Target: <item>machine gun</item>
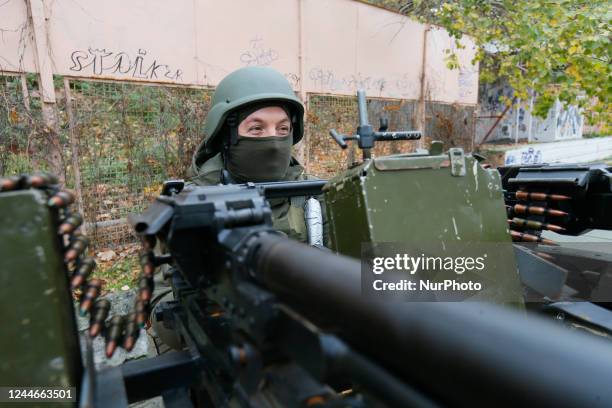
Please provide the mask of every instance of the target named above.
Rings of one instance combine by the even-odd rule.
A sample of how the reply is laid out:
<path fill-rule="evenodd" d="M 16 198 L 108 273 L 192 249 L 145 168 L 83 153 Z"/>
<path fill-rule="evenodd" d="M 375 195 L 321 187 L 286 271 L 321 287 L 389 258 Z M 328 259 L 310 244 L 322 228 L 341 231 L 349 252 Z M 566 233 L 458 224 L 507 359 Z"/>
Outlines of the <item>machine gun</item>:
<path fill-rule="evenodd" d="M 155 236 L 170 253 L 164 259 L 173 263 L 172 284 L 176 300 L 165 304 L 160 310 L 163 322 L 180 333 L 185 349 L 98 373 L 99 378 L 122 372 L 129 401 L 161 394 L 170 402 L 191 399 L 204 406 L 434 406 L 440 404 L 500 404 L 500 395 L 513 395 L 512 403 L 570 406 L 595 401 L 607 404 L 612 395 L 606 384 L 612 372 L 607 359 L 612 357 L 612 347 L 603 341 L 575 333 L 496 307 L 474 303 L 452 304 L 402 303 L 372 301 L 361 294 L 361 264 L 356 260 L 322 251 L 283 237 L 271 228 L 270 210 L 264 198 L 263 190 L 253 185 L 205 187 L 187 186 L 179 193 L 159 198 L 144 214 L 131 220 L 136 230 L 149 241 Z M 560 366 L 574 375 L 557 377 Z M 105 386 L 95 399 L 103 405 Z M 574 380 L 584 375 L 590 379 L 587 384 Z M 580 354 L 571 351 L 580 344 Z"/>
<path fill-rule="evenodd" d="M 64 349 L 68 383 L 77 386 L 81 407 L 119 407 L 161 394 L 167 406 L 285 406 L 292 407 L 486 405 L 535 404 L 549 406 L 609 405 L 612 401 L 608 380 L 612 374 L 612 348 L 608 342 L 500 307 L 481 303 L 404 303 L 377 301 L 361 295 L 361 265 L 357 260 L 321 250 L 282 237 L 272 228 L 265 188 L 252 185 L 227 186 L 174 188 L 170 195 L 161 195 L 145 213 L 130 220 L 136 230 L 150 246 L 154 238 L 167 252 L 155 254 L 154 265 L 171 264 L 171 277 L 175 300 L 164 304 L 159 310 L 164 324 L 181 334 L 181 348 L 153 358 L 131 361 L 118 367 L 95 370 L 90 359 L 82 368 L 77 348 Z M 0 193 L 0 204 L 12 221 L 5 217 L 6 235 L 31 218 L 26 202 L 40 206 L 39 214 L 56 213 L 36 191 L 25 189 Z M 70 322 L 71 308 L 63 290 L 58 292 L 58 306 Z M 31 261 L 18 253 L 3 253 L 4 261 Z M 11 349 L 21 355 L 27 353 L 28 342 Z M 5 263 L 1 269 L 5 280 L 13 276 Z M 75 333 L 63 329 L 66 340 L 75 339 Z M 5 356 L 3 361 L 11 367 L 15 359 Z M 54 243 L 52 228 L 46 236 Z M 294 183 L 294 193 L 300 189 L 300 182 Z M 39 275 L 43 263 L 32 272 Z M 559 377 L 560 371 L 573 373 Z"/>
<path fill-rule="evenodd" d="M 514 300 L 520 281 L 505 218 L 503 180 L 497 170 L 483 168 L 475 157 L 455 148 L 444 154 L 438 148 L 433 151 L 374 158 L 366 155 L 363 162 L 327 182 L 316 181 L 196 187 L 172 180 L 146 212 L 129 219 L 143 243 L 142 272 L 135 312 L 127 318 L 119 316 L 109 319 L 104 298 L 94 303 L 96 285 L 77 277 L 86 274 L 83 239 L 67 226 L 78 223 L 66 208 L 67 198 L 54 185 L 39 189 L 40 179 L 25 177 L 0 181 L 0 238 L 11 245 L 0 246 L 0 273 L 2 310 L 14 310 L 8 301 L 11 290 L 28 299 L 31 282 L 41 283 L 28 307 L 11 312 L 10 329 L 2 349 L 10 351 L 0 368 L 9 385 L 18 386 L 35 377 L 36 385 L 76 385 L 81 407 L 117 407 L 161 395 L 166 406 L 322 407 L 437 406 L 478 405 L 611 406 L 612 396 L 608 381 L 612 376 L 612 347 L 607 340 L 569 330 L 521 311 L 522 297 Z M 409 243 L 419 248 L 425 243 L 489 242 L 499 244 L 492 264 L 492 288 L 477 302 L 451 303 L 382 301 L 364 295 L 360 244 L 386 241 Z M 87 346 L 83 365 L 78 349 L 66 272 L 72 273 L 71 284 L 82 289 L 81 309 L 93 317 L 89 335 L 104 334 L 109 355 L 118 347 L 130 349 L 150 310 L 154 270 L 164 266 L 175 300 L 161 302 L 153 313 L 178 339 L 172 352 L 96 371 Z M 317 249 L 283 237 L 273 229 L 268 198 L 298 195 L 314 195 L 324 192 L 331 232 L 330 251 Z M 61 332 L 49 348 L 40 347 L 38 333 Z M 520 307 L 512 309 L 495 304 L 510 298 Z M 40 379 L 32 374 L 41 363 L 47 368 Z M 37 301 L 48 292 L 54 297 L 52 302 Z M 24 322 L 38 323 L 31 331 Z M 30 356 L 27 366 L 21 356 Z M 13 273 L 17 264 L 22 275 Z"/>

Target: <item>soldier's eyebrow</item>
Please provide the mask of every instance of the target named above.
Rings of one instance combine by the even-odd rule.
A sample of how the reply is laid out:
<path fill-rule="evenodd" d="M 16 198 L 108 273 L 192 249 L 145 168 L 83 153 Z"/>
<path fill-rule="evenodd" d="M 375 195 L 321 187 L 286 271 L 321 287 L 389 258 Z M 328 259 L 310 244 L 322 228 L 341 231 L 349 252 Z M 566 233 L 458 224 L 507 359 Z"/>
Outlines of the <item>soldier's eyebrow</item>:
<path fill-rule="evenodd" d="M 254 122 L 258 123 L 262 123 L 266 122 L 262 119 L 258 117 L 254 117 L 246 119 L 245 123 L 248 124 L 250 124 Z M 281 123 L 290 122 L 289 118 L 286 117 L 277 123 Z"/>

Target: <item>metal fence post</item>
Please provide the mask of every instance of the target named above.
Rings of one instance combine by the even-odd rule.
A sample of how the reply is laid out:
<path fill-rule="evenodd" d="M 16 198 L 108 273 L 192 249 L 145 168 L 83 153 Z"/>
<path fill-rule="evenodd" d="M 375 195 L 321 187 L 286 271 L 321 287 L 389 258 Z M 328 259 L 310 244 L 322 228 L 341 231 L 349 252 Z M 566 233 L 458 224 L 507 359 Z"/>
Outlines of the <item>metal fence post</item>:
<path fill-rule="evenodd" d="M 79 160 L 79 150 L 75 134 L 75 128 L 76 124 L 72 107 L 72 103 L 71 96 L 69 79 L 64 76 L 64 89 L 66 102 L 66 110 L 69 122 L 69 136 L 71 151 L 71 160 L 74 173 L 74 186 L 77 199 L 77 204 L 78 210 L 84 217 L 85 215 L 82 190 L 81 175 Z M 85 222 L 81 227 L 84 234 L 87 234 Z"/>
<path fill-rule="evenodd" d="M 47 159 L 51 172 L 55 173 L 60 179 L 61 184 L 65 185 L 65 171 L 63 163 L 62 150 L 59 138 L 58 125 L 58 120 L 56 108 L 56 99 L 53 78 L 52 62 L 50 56 L 48 39 L 47 20 L 45 17 L 45 6 L 43 0 L 27 0 L 29 19 L 34 34 L 33 39 L 35 47 L 35 59 L 39 76 L 39 87 L 41 102 L 42 114 L 45 127 L 45 147 L 47 150 L 44 155 Z"/>

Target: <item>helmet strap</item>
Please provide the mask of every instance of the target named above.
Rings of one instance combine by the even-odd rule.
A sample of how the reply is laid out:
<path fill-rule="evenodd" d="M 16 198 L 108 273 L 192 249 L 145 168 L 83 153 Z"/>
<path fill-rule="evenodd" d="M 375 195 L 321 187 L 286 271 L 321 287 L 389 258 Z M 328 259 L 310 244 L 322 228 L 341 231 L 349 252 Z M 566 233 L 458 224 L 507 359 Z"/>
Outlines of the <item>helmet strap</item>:
<path fill-rule="evenodd" d="M 230 132 L 229 140 L 226 139 L 223 144 L 222 158 L 223 164 L 223 168 L 221 176 L 221 184 L 234 184 L 235 182 L 227 169 L 227 162 L 228 152 L 231 146 L 237 144 L 238 140 L 238 116 L 236 113 L 232 113 L 227 117 L 226 122 Z"/>
<path fill-rule="evenodd" d="M 238 140 L 238 115 L 235 113 L 231 113 L 227 118 L 227 124 L 229 128 L 230 132 L 230 139 L 229 141 L 231 145 L 236 145 Z"/>

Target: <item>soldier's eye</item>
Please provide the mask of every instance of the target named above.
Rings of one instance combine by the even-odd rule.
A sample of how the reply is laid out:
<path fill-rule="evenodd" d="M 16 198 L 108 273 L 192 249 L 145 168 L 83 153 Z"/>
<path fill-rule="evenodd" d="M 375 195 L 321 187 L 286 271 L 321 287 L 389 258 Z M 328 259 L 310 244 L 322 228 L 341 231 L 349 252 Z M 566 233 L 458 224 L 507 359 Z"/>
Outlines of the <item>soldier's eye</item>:
<path fill-rule="evenodd" d="M 262 127 L 260 126 L 253 126 L 248 129 L 250 133 L 252 131 L 256 132 L 261 131 L 262 131 Z"/>

